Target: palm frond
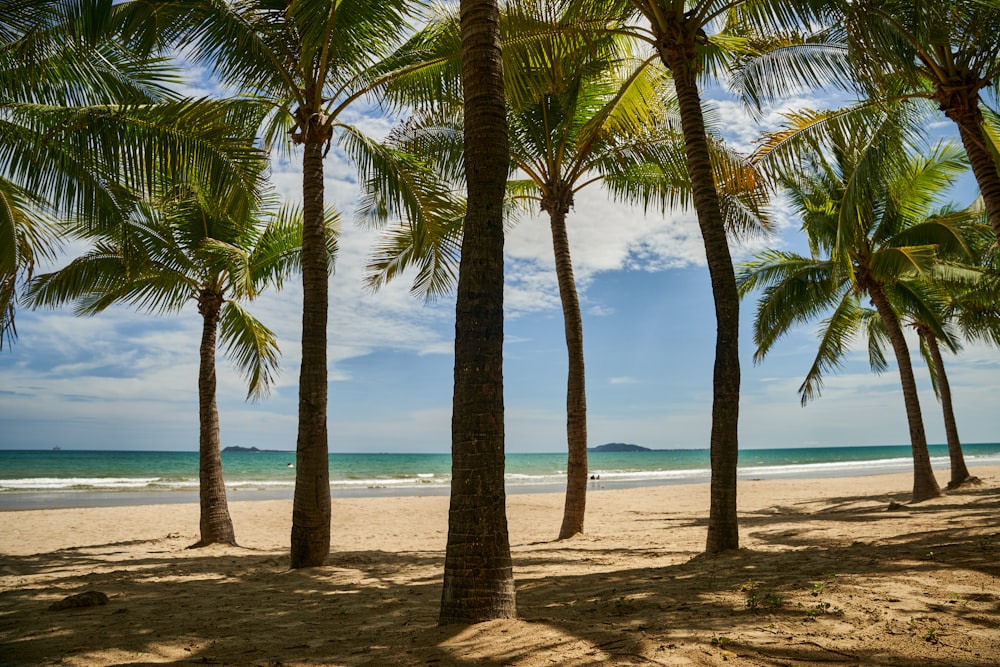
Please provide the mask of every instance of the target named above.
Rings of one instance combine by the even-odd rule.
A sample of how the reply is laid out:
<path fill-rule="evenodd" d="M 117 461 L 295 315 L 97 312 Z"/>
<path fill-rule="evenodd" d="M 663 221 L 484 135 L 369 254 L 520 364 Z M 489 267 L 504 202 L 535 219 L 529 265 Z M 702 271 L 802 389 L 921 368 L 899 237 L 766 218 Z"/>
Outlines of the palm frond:
<path fill-rule="evenodd" d="M 225 353 L 243 374 L 249 386 L 248 399 L 259 399 L 267 395 L 279 369 L 278 359 L 280 352 L 275 334 L 237 303 L 227 300 L 220 312 L 220 340 L 225 346 Z"/>
<path fill-rule="evenodd" d="M 822 387 L 822 378 L 825 373 L 835 370 L 841 366 L 847 349 L 860 327 L 863 309 L 859 305 L 856 298 L 846 293 L 830 316 L 820 324 L 820 342 L 817 353 L 804 381 L 799 388 L 800 399 L 803 406 L 820 395 Z"/>

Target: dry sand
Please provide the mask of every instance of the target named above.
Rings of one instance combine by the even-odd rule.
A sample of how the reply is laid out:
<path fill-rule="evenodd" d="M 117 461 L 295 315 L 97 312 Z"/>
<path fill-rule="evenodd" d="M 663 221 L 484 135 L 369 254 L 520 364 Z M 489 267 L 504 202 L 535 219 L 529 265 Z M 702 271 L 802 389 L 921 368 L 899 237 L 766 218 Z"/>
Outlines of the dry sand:
<path fill-rule="evenodd" d="M 185 548 L 197 539 L 198 507 L 185 504 L 0 512 L 0 665 L 145 665 L 165 663 L 196 665 L 676 665 L 998 665 L 1000 656 L 1000 468 L 976 469 L 983 482 L 931 501 L 888 512 L 889 501 L 906 504 L 911 481 L 907 475 L 742 482 L 740 492 L 742 550 L 715 558 L 703 557 L 708 485 L 680 485 L 591 492 L 586 535 L 555 543 L 563 502 L 558 494 L 512 495 L 507 499 L 520 619 L 467 626 L 436 626 L 446 534 L 447 497 L 334 499 L 333 549 L 326 567 L 290 571 L 287 552 L 291 510 L 290 501 L 232 501 L 231 509 L 241 547 Z M 107 606 L 49 612 L 49 604 L 90 589 L 110 596 Z"/>

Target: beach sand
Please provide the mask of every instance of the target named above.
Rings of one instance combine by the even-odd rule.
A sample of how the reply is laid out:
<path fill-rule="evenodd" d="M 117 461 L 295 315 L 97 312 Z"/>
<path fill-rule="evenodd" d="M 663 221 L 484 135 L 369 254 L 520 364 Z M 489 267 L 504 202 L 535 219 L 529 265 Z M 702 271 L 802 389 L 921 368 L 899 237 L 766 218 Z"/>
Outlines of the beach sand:
<path fill-rule="evenodd" d="M 562 505 L 560 494 L 510 495 L 508 511 L 520 619 L 467 626 L 436 626 L 447 528 L 447 497 L 333 499 L 332 551 L 327 566 L 295 571 L 288 568 L 289 501 L 234 501 L 230 507 L 241 546 L 186 550 L 198 537 L 198 507 L 186 504 L 0 512 L 0 664 L 73 666 L 177 664 L 194 665 L 633 665 L 1000 665 L 1000 467 L 974 469 L 983 482 L 917 505 L 908 505 L 909 475 L 741 482 L 739 501 L 743 550 L 717 557 L 698 556 L 705 544 L 708 485 L 676 485 L 591 492 L 586 535 L 556 543 Z M 108 605 L 49 612 L 49 604 L 90 589 L 108 594 Z M 888 511 L 890 501 L 905 505 Z"/>

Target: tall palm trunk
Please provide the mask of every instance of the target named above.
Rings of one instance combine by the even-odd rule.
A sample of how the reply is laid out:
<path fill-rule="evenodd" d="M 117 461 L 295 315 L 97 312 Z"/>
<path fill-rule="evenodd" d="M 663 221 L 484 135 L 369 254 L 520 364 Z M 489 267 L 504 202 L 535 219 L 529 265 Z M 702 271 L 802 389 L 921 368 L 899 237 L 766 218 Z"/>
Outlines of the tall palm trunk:
<path fill-rule="evenodd" d="M 972 477 L 968 470 L 965 462 L 957 427 L 949 384 L 937 339 L 931 332 L 919 327 L 918 332 L 927 345 L 935 371 L 937 382 L 938 393 L 942 408 L 951 469 L 950 480 L 947 486 L 948 489 L 958 488 Z"/>
<path fill-rule="evenodd" d="M 931 465 L 909 350 L 899 321 L 879 283 L 859 269 L 859 283 L 868 293 L 879 315 L 894 350 L 901 382 L 909 429 L 914 467 L 914 478 L 912 496 L 913 502 L 918 502 L 941 495 L 940 489 L 934 475 Z"/>
<path fill-rule="evenodd" d="M 465 102 L 465 159 L 468 195 L 456 301 L 455 366 L 452 429 L 452 482 L 440 623 L 470 623 L 516 616 L 515 592 L 506 515 L 504 479 L 504 414 L 502 365 L 503 336 L 503 201 L 509 163 L 499 28 L 499 13 L 495 0 L 461 0 L 462 78 Z"/>
<path fill-rule="evenodd" d="M 1000 243 L 1000 171 L 994 154 L 988 146 L 989 140 L 984 129 L 984 120 L 979 105 L 978 85 L 959 85 L 953 87 L 939 86 L 936 98 L 947 116 L 956 123 L 963 146 L 969 158 L 973 173 L 978 184 L 997 242 Z"/>
<path fill-rule="evenodd" d="M 291 534 L 291 567 L 296 568 L 323 565 L 329 553 L 330 542 L 331 503 L 329 481 L 327 418 L 327 373 L 328 261 L 324 217 L 323 146 L 329 135 L 325 129 L 317 126 L 323 119 L 318 115 L 306 121 L 307 127 L 304 133 L 303 184 L 303 220 L 302 265 L 303 292 L 302 348 L 299 390 L 299 412 L 296 463 L 296 478 L 293 505 L 293 522 Z"/>
<path fill-rule="evenodd" d="M 585 370 L 582 319 L 571 259 L 566 223 L 566 217 L 570 205 L 568 189 L 566 194 L 549 203 L 543 202 L 543 209 L 549 212 L 556 271 L 563 312 L 568 361 L 566 408 L 568 457 L 567 472 L 567 483 L 563 518 L 558 539 L 565 539 L 584 531 L 588 469 Z"/>
<path fill-rule="evenodd" d="M 205 288 L 199 295 L 198 304 L 199 312 L 203 317 L 203 329 L 200 348 L 199 389 L 199 487 L 200 509 L 200 539 L 190 548 L 195 548 L 217 543 L 236 545 L 236 540 L 227 502 L 220 451 L 220 430 L 216 396 L 216 359 L 217 333 L 223 299 L 221 294 Z"/>
<path fill-rule="evenodd" d="M 715 553 L 739 548 L 738 518 L 736 510 L 740 373 L 738 348 L 739 298 L 718 195 L 715 185 L 695 69 L 697 26 L 680 17 L 672 19 L 663 34 L 656 35 L 661 60 L 671 71 L 677 95 L 693 197 L 711 279 L 717 323 L 717 334 L 713 380 L 713 400 L 710 448 L 711 471 L 710 510 L 706 552 Z"/>

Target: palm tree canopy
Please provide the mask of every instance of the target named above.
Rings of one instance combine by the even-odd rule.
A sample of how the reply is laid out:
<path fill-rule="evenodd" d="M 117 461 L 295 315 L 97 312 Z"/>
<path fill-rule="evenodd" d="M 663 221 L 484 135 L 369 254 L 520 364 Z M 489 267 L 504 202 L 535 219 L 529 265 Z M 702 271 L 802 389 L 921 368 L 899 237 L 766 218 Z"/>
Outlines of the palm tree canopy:
<path fill-rule="evenodd" d="M 268 287 L 281 288 L 284 278 L 299 268 L 302 231 L 301 214 L 287 206 L 250 220 L 224 216 L 198 192 L 185 192 L 157 208 L 137 206 L 130 218 L 129 234 L 93 234 L 80 227 L 79 236 L 93 240 L 91 250 L 58 271 L 38 276 L 29 285 L 25 300 L 33 307 L 57 306 L 71 301 L 78 315 L 94 315 L 115 304 L 125 304 L 150 313 L 167 313 L 180 311 L 186 304 L 211 294 L 223 302 L 220 324 L 221 341 L 230 357 L 247 378 L 251 397 L 259 397 L 267 393 L 278 367 L 278 347 L 273 333 L 241 306 L 241 301 L 251 301 Z M 331 231 L 329 248 L 331 268 L 336 249 L 337 217 L 331 214 L 326 221 Z"/>
<path fill-rule="evenodd" d="M 301 141 L 311 125 L 327 140 L 342 121 L 340 113 L 381 84 L 392 67 L 385 60 L 409 29 L 408 14 L 420 4 L 398 0 L 301 0 L 294 2 L 192 0 L 155 0 L 136 10 L 146 21 L 171 22 L 164 35 L 170 41 L 184 44 L 190 57 L 209 66 L 223 84 L 236 87 L 242 95 L 266 104 L 271 111 L 262 137 L 267 146 L 288 149 L 288 137 L 295 143 Z"/>
<path fill-rule="evenodd" d="M 13 335 L 13 317 L 18 285 L 31 276 L 36 261 L 53 257 L 60 235 L 55 220 L 69 217 L 93 227 L 122 225 L 130 205 L 128 190 L 155 191 L 164 172 L 185 172 L 183 177 L 228 194 L 228 206 L 253 207 L 259 183 L 261 154 L 253 145 L 245 126 L 260 115 L 252 106 L 181 99 L 165 87 L 175 79 L 163 58 L 132 50 L 120 36 L 119 6 L 110 0 L 25 0 L 7 5 L 0 33 L 0 289 L 0 342 Z"/>
<path fill-rule="evenodd" d="M 637 57 L 633 40 L 607 33 L 580 40 L 578 33 L 561 34 L 562 16 L 553 13 L 552 3 L 512 4 L 501 16 L 502 35 L 512 48 L 504 52 L 512 178 L 508 185 L 508 200 L 521 205 L 509 211 L 571 207 L 575 193 L 592 183 L 601 183 L 619 200 L 665 210 L 691 205 L 690 187 L 669 76 L 655 57 Z M 452 112 L 449 95 L 426 103 L 428 111 L 410 119 L 388 138 L 378 165 L 366 164 L 366 192 L 358 216 L 379 227 L 392 219 L 404 221 L 382 237 L 369 266 L 369 285 L 376 288 L 412 264 L 419 266 L 413 292 L 431 297 L 452 287 L 461 231 L 461 201 L 452 195 L 460 189 L 463 171 L 461 114 Z M 766 197 L 762 183 L 746 160 L 715 139 L 712 153 L 727 219 L 735 230 L 746 233 L 768 224 L 761 210 Z M 434 24 L 413 41 L 433 43 L 435 49 L 431 67 L 439 75 L 457 75 L 444 48 L 457 48 L 453 36 L 458 17 L 445 14 L 441 20 L 450 30 Z M 401 89 L 410 84 L 419 95 L 430 94 L 424 70 L 394 82 L 389 92 L 402 98 Z M 453 86 L 445 82 L 440 90 L 452 91 Z"/>
<path fill-rule="evenodd" d="M 870 340 L 882 340 L 870 310 L 863 307 L 860 298 L 874 285 L 888 294 L 892 303 L 931 316 L 927 279 L 966 278 L 964 271 L 938 261 L 943 257 L 968 256 L 969 249 L 960 219 L 950 207 L 937 208 L 942 193 L 966 167 L 962 150 L 951 144 L 938 144 L 922 154 L 906 151 L 898 125 L 886 117 L 882 125 L 868 132 L 861 126 L 838 136 L 829 148 L 815 144 L 809 160 L 794 172 L 784 174 L 783 183 L 794 211 L 799 215 L 811 249 L 811 256 L 773 250 L 761 253 L 738 269 L 738 284 L 742 295 L 761 290 L 754 323 L 755 359 L 759 362 L 791 327 L 827 315 L 820 323 L 820 347 L 800 391 L 803 404 L 820 392 L 823 374 L 839 367 L 856 333 L 868 331 Z M 877 345 L 870 349 L 870 361 L 875 369 L 886 367 L 884 357 Z"/>

